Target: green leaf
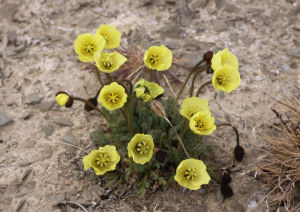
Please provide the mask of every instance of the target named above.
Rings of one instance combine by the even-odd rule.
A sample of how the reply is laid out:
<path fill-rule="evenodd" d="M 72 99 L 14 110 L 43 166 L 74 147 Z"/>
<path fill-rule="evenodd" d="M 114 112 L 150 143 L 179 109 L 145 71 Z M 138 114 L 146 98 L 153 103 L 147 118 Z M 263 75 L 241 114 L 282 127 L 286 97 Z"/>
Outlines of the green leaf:
<path fill-rule="evenodd" d="M 100 146 L 104 146 L 110 143 L 110 141 L 107 137 L 105 133 L 101 131 L 92 131 L 94 132 L 90 133 L 90 137 L 91 139 L 94 143 L 95 144 Z"/>

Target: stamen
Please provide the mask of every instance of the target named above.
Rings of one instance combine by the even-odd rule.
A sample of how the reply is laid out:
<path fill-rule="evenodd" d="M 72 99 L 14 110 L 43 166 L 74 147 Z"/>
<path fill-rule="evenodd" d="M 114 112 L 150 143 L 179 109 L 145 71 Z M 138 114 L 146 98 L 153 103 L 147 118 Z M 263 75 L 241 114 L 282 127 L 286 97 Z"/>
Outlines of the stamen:
<path fill-rule="evenodd" d="M 107 154 L 105 153 L 101 153 L 97 156 L 96 160 L 96 164 L 101 168 L 101 167 L 105 167 L 109 161 L 109 158 Z"/>
<path fill-rule="evenodd" d="M 95 50 L 95 45 L 91 43 L 86 43 L 84 46 L 84 52 L 87 54 L 92 54 Z"/>
<path fill-rule="evenodd" d="M 156 55 L 151 55 L 149 59 L 151 64 L 153 65 L 157 63 L 158 63 L 159 57 Z"/>
<path fill-rule="evenodd" d="M 195 168 L 189 168 L 191 169 L 186 169 L 184 173 L 184 176 L 186 180 L 192 180 L 196 178 L 196 172 Z"/>
<path fill-rule="evenodd" d="M 142 142 L 138 142 L 136 146 L 135 147 L 135 148 L 138 153 L 144 155 L 142 154 L 147 154 L 149 149 L 149 147 L 145 141 L 140 141 Z"/>
<path fill-rule="evenodd" d="M 118 103 L 119 99 L 119 95 L 115 93 L 110 93 L 108 97 L 108 101 L 109 101 L 113 104 L 114 104 Z"/>
<path fill-rule="evenodd" d="M 228 82 L 228 77 L 224 75 L 218 75 L 216 78 L 216 80 L 218 84 L 223 86 L 227 84 Z"/>
<path fill-rule="evenodd" d="M 198 130 L 202 130 L 205 129 L 206 125 L 206 123 L 204 121 L 200 120 L 198 120 L 195 125 L 195 126 Z"/>

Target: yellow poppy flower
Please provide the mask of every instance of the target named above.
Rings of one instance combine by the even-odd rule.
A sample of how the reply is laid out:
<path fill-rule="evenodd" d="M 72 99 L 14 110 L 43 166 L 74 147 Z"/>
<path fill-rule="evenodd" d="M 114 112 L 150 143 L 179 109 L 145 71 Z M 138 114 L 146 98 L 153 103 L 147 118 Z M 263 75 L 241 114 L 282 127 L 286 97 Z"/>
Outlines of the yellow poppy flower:
<path fill-rule="evenodd" d="M 110 83 L 112 84 L 106 85 L 102 88 L 98 97 L 97 101 L 103 105 L 103 107 L 104 107 L 109 110 L 114 110 L 123 107 L 127 100 L 127 95 L 124 88 L 122 86 L 115 82 Z"/>
<path fill-rule="evenodd" d="M 107 25 L 103 25 L 97 30 L 96 35 L 102 35 L 106 42 L 105 47 L 105 49 L 110 49 L 117 48 L 120 44 L 121 33 L 113 26 Z"/>
<path fill-rule="evenodd" d="M 116 152 L 116 147 L 111 145 L 107 145 L 103 147 L 98 148 L 100 149 L 98 150 L 94 150 L 84 157 L 83 158 L 84 170 L 86 170 L 92 167 L 93 168 L 96 175 L 102 175 L 109 171 L 111 171 L 115 169 L 117 164 L 120 160 L 120 157 L 117 151 Z"/>
<path fill-rule="evenodd" d="M 202 99 L 198 97 L 191 97 L 184 99 L 181 107 L 180 114 L 190 120 L 191 117 L 195 114 L 200 111 L 205 112 L 209 112 L 208 101 L 207 99 Z"/>
<path fill-rule="evenodd" d="M 83 62 L 92 62 L 94 59 L 94 53 L 98 52 L 103 50 L 105 43 L 105 41 L 103 37 L 101 36 L 97 36 L 87 33 L 82 34 L 78 35 L 74 43 L 74 47 L 75 51 L 78 55 L 79 60 Z"/>
<path fill-rule="evenodd" d="M 69 99 L 69 95 L 68 95 L 65 93 L 61 93 L 57 95 L 56 98 L 56 102 L 61 106 L 65 106 Z"/>
<path fill-rule="evenodd" d="M 191 130 L 195 133 L 201 135 L 208 135 L 212 133 L 216 128 L 216 127 L 214 124 L 215 119 L 212 117 L 210 112 L 200 112 L 202 111 L 198 112 L 194 115 L 191 118 L 189 124 Z"/>
<path fill-rule="evenodd" d="M 97 68 L 101 71 L 107 73 L 111 73 L 114 71 L 118 70 L 122 64 L 124 64 L 127 60 L 128 59 L 121 54 L 117 52 L 109 53 L 104 53 L 98 52 L 94 54 L 94 58 Z"/>
<path fill-rule="evenodd" d="M 239 70 L 234 69 L 231 65 L 226 64 L 221 67 L 221 68 L 214 71 L 212 79 L 212 83 L 213 85 L 218 91 L 221 90 L 225 92 L 230 93 L 231 91 L 236 89 L 239 85 L 241 80 L 240 79 L 240 75 L 238 71 Z"/>
<path fill-rule="evenodd" d="M 213 55 L 213 57 L 211 61 L 211 68 L 215 71 L 216 71 L 222 67 L 223 65 L 227 64 L 233 67 L 233 69 L 238 71 L 238 66 L 239 66 L 237 57 L 233 54 L 226 48 L 224 50 L 220 51 L 218 51 L 218 53 Z"/>
<path fill-rule="evenodd" d="M 140 79 L 135 85 L 134 88 L 134 92 L 137 98 L 139 98 L 143 99 L 144 102 L 147 102 L 154 99 L 158 96 L 164 93 L 164 89 L 156 83 L 154 82 L 150 82 L 144 79 Z"/>
<path fill-rule="evenodd" d="M 152 157 L 153 153 L 154 144 L 153 139 L 151 135 L 137 134 L 131 139 L 131 140 L 128 144 L 127 149 L 129 158 L 133 157 L 133 160 L 135 163 L 144 164 L 150 161 Z"/>
<path fill-rule="evenodd" d="M 144 57 L 144 64 L 150 69 L 155 69 L 158 71 L 164 71 L 170 68 L 172 63 L 172 52 L 168 48 L 163 45 L 159 46 L 153 46 L 151 47 L 145 52 Z"/>
<path fill-rule="evenodd" d="M 176 174 L 174 177 L 175 181 L 180 185 L 191 190 L 196 190 L 200 189 L 201 185 L 206 184 L 208 184 L 210 180 L 211 179 L 206 170 L 206 167 L 204 163 L 200 160 L 195 159 L 191 158 L 192 159 L 187 159 L 182 161 L 179 165 L 176 170 Z"/>

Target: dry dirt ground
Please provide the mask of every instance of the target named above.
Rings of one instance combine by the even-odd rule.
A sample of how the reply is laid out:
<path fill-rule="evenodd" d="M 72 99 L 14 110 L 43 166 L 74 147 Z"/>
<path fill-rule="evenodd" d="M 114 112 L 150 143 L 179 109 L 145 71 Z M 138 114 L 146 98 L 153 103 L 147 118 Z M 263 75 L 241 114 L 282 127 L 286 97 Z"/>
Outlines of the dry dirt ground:
<path fill-rule="evenodd" d="M 274 99 L 283 99 L 285 95 L 300 97 L 300 23 L 299 19 L 300 1 L 290 0 L 202 0 L 140 0 L 100 0 L 96 1 L 88 0 L 26 0 L 22 1 L 0 0 L 0 160 L 0 211 L 81 211 L 77 206 L 69 205 L 61 210 L 55 205 L 66 200 L 83 204 L 91 211 L 177 211 L 218 212 L 265 211 L 267 207 L 264 198 L 267 191 L 261 185 L 248 171 L 261 153 L 256 149 L 265 143 L 260 135 L 269 131 L 269 125 L 274 123 L 274 116 L 270 111 L 270 106 L 274 103 Z M 59 143 L 68 142 L 88 151 L 93 147 L 88 132 L 104 127 L 104 123 L 93 113 L 88 113 L 82 110 L 82 105 L 77 103 L 70 109 L 60 108 L 54 101 L 56 91 L 63 90 L 86 98 L 85 85 L 90 95 L 97 91 L 97 81 L 93 72 L 85 69 L 86 65 L 78 61 L 73 49 L 73 41 L 79 33 L 89 32 L 93 33 L 102 24 L 110 24 L 116 26 L 122 33 L 122 44 L 126 47 L 138 46 L 144 52 L 150 45 L 163 43 L 173 50 L 174 57 L 179 58 L 184 67 L 190 67 L 196 63 L 204 52 L 208 50 L 216 51 L 227 47 L 239 57 L 242 82 L 239 89 L 229 94 L 219 93 L 215 96 L 212 88 L 206 89 L 202 96 L 210 99 L 210 104 L 213 115 L 220 121 L 230 121 L 239 127 L 241 135 L 241 142 L 247 153 L 243 163 L 237 163 L 232 160 L 233 140 L 231 132 L 224 128 L 205 138 L 219 145 L 223 151 L 216 151 L 216 159 L 222 167 L 235 165 L 232 186 L 235 195 L 223 202 L 215 182 L 197 191 L 190 192 L 175 186 L 166 192 L 160 191 L 154 194 L 148 194 L 145 199 L 139 198 L 135 190 L 126 187 L 119 189 L 103 187 L 103 181 L 94 181 L 92 171 L 84 172 L 80 158 L 85 155 L 85 151 Z M 186 73 L 182 68 L 174 67 L 172 72 L 183 80 Z M 172 82 L 173 87 L 178 91 L 176 82 Z"/>

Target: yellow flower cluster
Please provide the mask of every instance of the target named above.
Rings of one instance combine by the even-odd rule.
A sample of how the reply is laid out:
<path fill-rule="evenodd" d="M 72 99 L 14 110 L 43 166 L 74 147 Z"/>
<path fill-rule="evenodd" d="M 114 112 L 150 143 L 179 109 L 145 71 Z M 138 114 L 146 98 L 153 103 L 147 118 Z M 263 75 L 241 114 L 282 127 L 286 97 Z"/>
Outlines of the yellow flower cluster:
<path fill-rule="evenodd" d="M 117 48 L 120 44 L 121 33 L 113 26 L 107 25 L 102 25 L 97 31 L 94 35 L 87 33 L 82 34 L 78 35 L 74 43 L 74 48 L 79 60 L 83 62 L 94 62 L 99 70 L 106 73 L 110 73 L 119 69 L 127 60 L 127 58 L 117 52 L 108 53 L 106 52 L 101 52 L 105 49 L 112 49 Z"/>
<path fill-rule="evenodd" d="M 227 48 L 223 50 L 218 52 L 218 53 L 213 55 L 213 57 L 211 61 L 211 67 L 214 71 L 214 73 L 212 79 L 213 86 L 219 91 L 220 90 L 229 93 L 233 90 L 235 90 L 239 85 L 241 80 L 240 79 L 240 75 L 238 69 L 239 66 L 237 57 L 233 54 L 232 54 Z"/>

